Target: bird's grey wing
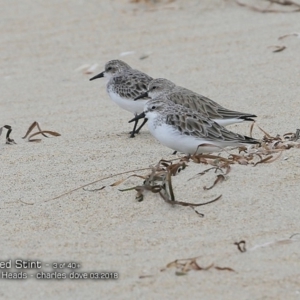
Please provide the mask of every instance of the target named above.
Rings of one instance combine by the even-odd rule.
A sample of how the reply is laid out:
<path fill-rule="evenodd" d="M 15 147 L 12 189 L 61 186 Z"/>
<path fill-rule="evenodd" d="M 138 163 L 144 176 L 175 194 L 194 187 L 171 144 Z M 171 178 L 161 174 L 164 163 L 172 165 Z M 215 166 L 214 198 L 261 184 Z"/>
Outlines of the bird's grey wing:
<path fill-rule="evenodd" d="M 188 90 L 181 88 L 181 90 L 166 95 L 167 99 L 170 100 L 176 104 L 179 104 L 194 111 L 196 111 L 202 114 L 207 117 L 214 118 L 222 118 L 222 117 L 218 112 L 216 103 L 208 98 L 205 97 Z"/>
<path fill-rule="evenodd" d="M 180 104 L 186 107 L 199 112 L 208 117 L 212 119 L 224 119 L 239 118 L 256 117 L 255 115 L 231 110 L 225 108 L 219 104 L 212 100 L 202 95 L 193 92 L 184 88 L 180 88 L 175 92 L 168 94 L 167 98 L 177 104 Z"/>
<path fill-rule="evenodd" d="M 121 97 L 134 100 L 133 99 L 135 98 L 146 92 L 149 82 L 153 80 L 151 77 L 144 73 L 134 70 L 128 70 L 128 71 L 123 73 L 123 74 L 116 76 L 111 79 L 114 87 L 115 92 L 117 92 Z M 144 98 L 147 99 L 151 99 L 149 98 Z"/>
<path fill-rule="evenodd" d="M 181 105 L 176 105 L 174 113 L 168 115 L 166 121 L 167 124 L 175 126 L 182 134 L 189 135 L 202 140 L 213 141 L 227 142 L 231 143 L 233 142 L 237 143 L 256 144 L 260 142 L 252 138 L 238 134 L 228 130 L 224 127 L 215 122 L 209 118 L 206 117 L 201 114 L 184 107 Z"/>
<path fill-rule="evenodd" d="M 211 126 L 209 120 L 205 118 L 200 118 L 199 114 L 191 112 L 192 111 L 181 106 L 179 109 L 181 110 L 181 113 L 174 113 L 168 115 L 166 121 L 167 124 L 175 126 L 182 134 L 196 136 L 194 137 L 204 138 L 208 137 L 208 126 Z M 185 114 L 182 114 L 183 110 Z M 218 135 L 217 132 L 216 135 Z"/>
<path fill-rule="evenodd" d="M 184 133 L 195 137 L 200 139 L 205 139 L 210 141 L 213 140 L 218 140 L 223 141 L 224 139 L 222 132 L 221 127 L 213 121 L 208 118 L 204 117 L 197 113 L 190 113 L 182 116 L 182 123 L 185 124 L 185 129 Z"/>
<path fill-rule="evenodd" d="M 181 111 L 184 111 L 184 114 L 172 114 L 167 117 L 167 123 L 171 124 L 184 134 L 209 141 L 234 142 L 241 142 L 239 143 L 255 141 L 255 140 L 235 133 L 228 130 L 224 127 L 218 124 L 212 120 L 196 112 L 192 112 L 190 109 L 181 109 Z"/>

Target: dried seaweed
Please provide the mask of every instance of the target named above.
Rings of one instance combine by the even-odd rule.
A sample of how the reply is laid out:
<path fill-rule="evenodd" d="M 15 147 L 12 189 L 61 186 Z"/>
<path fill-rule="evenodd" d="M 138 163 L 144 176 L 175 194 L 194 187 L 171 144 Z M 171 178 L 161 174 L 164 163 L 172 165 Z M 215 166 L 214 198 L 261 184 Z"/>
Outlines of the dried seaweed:
<path fill-rule="evenodd" d="M 254 164 L 253 166 L 255 167 L 257 165 L 261 163 L 269 163 L 273 162 L 279 158 L 282 154 L 282 152 L 280 152 L 278 156 L 274 158 L 273 157 L 272 155 L 265 157 L 267 158 L 262 159 Z"/>
<path fill-rule="evenodd" d="M 205 267 L 200 266 L 197 261 L 200 257 L 199 255 L 198 257 L 183 259 L 178 259 L 172 262 L 167 264 L 168 265 L 164 268 L 160 271 L 165 271 L 166 269 L 175 267 L 176 269 L 175 275 L 179 276 L 184 275 L 185 275 L 190 271 L 192 270 L 197 271 L 207 271 L 211 269 L 215 269 L 221 271 L 226 271 L 235 272 L 235 270 L 229 267 L 224 267 L 216 266 L 212 263 L 209 265 Z"/>
<path fill-rule="evenodd" d="M 233 268 L 227 267 L 221 267 L 216 265 L 212 263 L 206 266 L 201 266 L 198 262 L 201 256 L 191 258 L 183 259 L 177 259 L 167 264 L 166 266 L 159 271 L 163 272 L 170 268 L 176 268 L 175 275 L 180 276 L 187 275 L 188 272 L 192 270 L 197 271 L 207 271 L 213 269 L 220 271 L 237 272 Z M 259 245 L 253 247 L 248 250 L 246 248 L 246 241 L 242 240 L 233 244 L 237 246 L 239 252 L 244 253 L 248 251 L 252 251 L 269 246 L 280 245 L 290 244 L 296 242 L 300 242 L 300 238 L 296 239 L 295 240 L 295 236 L 299 236 L 300 233 L 294 233 L 289 238 L 275 241 L 266 243 Z"/>
<path fill-rule="evenodd" d="M 269 163 L 274 161 L 279 158 L 283 150 L 287 150 L 291 148 L 300 148 L 300 142 L 296 142 L 299 140 L 300 131 L 298 128 L 295 133 L 290 132 L 282 135 L 277 134 L 276 136 L 273 136 L 260 127 L 257 123 L 253 123 L 250 128 L 250 136 L 252 136 L 254 125 L 256 125 L 258 129 L 264 133 L 263 137 L 258 145 L 252 145 L 248 147 L 239 147 L 239 154 L 242 152 L 246 153 L 243 155 L 230 154 L 229 159 L 230 159 L 229 163 L 237 163 L 246 165 L 251 164 L 255 166 L 260 163 Z M 279 155 L 273 159 L 269 154 L 279 153 Z M 261 160 L 259 162 L 255 162 L 254 160 L 255 156 Z M 267 155 L 268 157 L 263 158 Z"/>
<path fill-rule="evenodd" d="M 288 34 L 278 37 L 278 40 L 281 40 L 291 36 L 294 36 L 299 38 L 300 37 L 300 33 L 292 33 Z"/>
<path fill-rule="evenodd" d="M 282 36 L 278 37 L 278 40 L 282 40 L 287 38 L 288 37 L 295 37 L 300 38 L 300 33 L 294 32 L 295 33 L 286 34 Z M 281 46 L 277 45 L 275 46 L 269 46 L 269 48 L 274 48 L 273 53 L 281 52 L 287 48 L 286 46 L 282 45 Z M 300 8 L 300 3 L 299 6 Z"/>
<path fill-rule="evenodd" d="M 270 3 L 269 4 L 267 8 L 261 8 L 251 5 L 245 3 L 238 0 L 235 0 L 235 1 L 239 6 L 246 7 L 253 11 L 264 13 L 289 13 L 300 12 L 300 4 L 295 2 L 291 0 L 267 0 L 265 1 Z M 283 6 L 287 6 L 291 7 L 291 10 L 287 10 L 275 9 L 270 8 L 270 7 L 275 4 L 276 5 Z"/>
<path fill-rule="evenodd" d="M 28 141 L 31 142 L 39 142 L 42 140 L 40 139 L 33 139 L 31 138 L 39 134 L 42 134 L 43 136 L 48 138 L 49 137 L 45 134 L 49 134 L 53 136 L 60 136 L 60 134 L 56 132 L 52 131 L 44 130 L 42 130 L 38 122 L 36 122 L 36 121 L 32 123 L 28 129 L 24 137 L 21 138 L 24 139 L 28 137 Z M 34 133 L 29 136 L 28 136 L 32 131 L 35 127 L 37 127 L 39 131 Z"/>
<path fill-rule="evenodd" d="M 158 164 L 150 168 L 146 168 L 128 171 L 109 176 L 108 176 L 62 194 L 52 199 L 45 201 L 55 200 L 72 192 L 109 178 L 133 172 L 147 170 L 151 169 L 151 173 L 145 176 L 133 174 L 125 178 L 123 178 L 109 185 L 109 186 L 114 187 L 119 185 L 131 177 L 136 177 L 140 178 L 144 180 L 143 184 L 129 188 L 123 189 L 119 189 L 119 191 L 123 192 L 125 191 L 136 190 L 136 200 L 140 202 L 143 200 L 145 191 L 150 191 L 153 193 L 158 193 L 164 201 L 172 205 L 178 205 L 191 207 L 198 215 L 203 216 L 203 215 L 195 210 L 195 207 L 206 205 L 218 201 L 222 195 L 221 195 L 210 201 L 202 203 L 192 203 L 180 201 L 176 201 L 172 185 L 172 176 L 175 176 L 187 167 L 185 162 L 180 160 L 178 163 L 173 164 L 173 162 L 165 160 L 160 160 Z M 97 189 L 89 190 L 87 191 L 98 191 L 102 190 L 107 186 L 103 186 Z"/>
<path fill-rule="evenodd" d="M 228 174 L 231 170 L 231 164 L 249 165 L 256 166 L 260 164 L 270 163 L 275 161 L 281 156 L 283 151 L 294 147 L 300 148 L 299 138 L 300 134 L 300 130 L 298 128 L 295 133 L 289 132 L 281 136 L 279 135 L 273 136 L 265 131 L 255 123 L 252 123 L 250 130 L 251 137 L 255 124 L 264 135 L 259 144 L 246 147 L 238 147 L 239 154 L 228 153 L 228 158 L 217 155 L 205 154 L 196 154 L 170 160 L 161 160 L 155 165 L 151 167 L 127 171 L 112 175 L 103 178 L 84 185 L 67 192 L 47 201 L 55 200 L 70 193 L 88 186 L 99 182 L 103 180 L 130 173 L 138 172 L 150 169 L 150 173 L 145 175 L 134 174 L 118 180 L 112 184 L 103 186 L 97 189 L 87 190 L 85 191 L 100 191 L 108 186 L 115 187 L 123 183 L 128 179 L 132 177 L 137 177 L 144 180 L 142 184 L 128 188 L 122 189 L 118 189 L 122 192 L 136 190 L 136 201 L 143 201 L 144 197 L 146 191 L 159 194 L 164 201 L 172 205 L 178 205 L 187 206 L 193 209 L 198 215 L 203 217 L 203 215 L 195 210 L 196 207 L 212 203 L 220 199 L 221 195 L 210 201 L 203 203 L 194 203 L 179 201 L 176 200 L 172 181 L 172 177 L 177 175 L 188 166 L 188 163 L 193 162 L 199 164 L 201 163 L 213 166 L 193 176 L 190 180 L 203 175 L 212 170 L 216 172 L 220 171 L 222 173 L 217 175 L 212 185 L 208 187 L 204 186 L 204 190 L 209 190 L 226 179 Z M 273 155 L 274 153 L 279 155 Z"/>
<path fill-rule="evenodd" d="M 276 245 L 289 244 L 295 242 L 299 242 L 300 240 L 297 240 L 293 239 L 295 236 L 300 235 L 300 233 L 296 233 L 294 234 L 293 234 L 288 238 L 265 243 L 263 244 L 256 245 L 247 250 L 246 249 L 246 241 L 244 240 L 239 241 L 241 242 L 235 242 L 234 245 L 236 245 L 239 251 L 243 253 L 247 251 L 254 251 L 260 248 L 263 248 Z"/>
<path fill-rule="evenodd" d="M 152 52 L 147 54 L 143 54 L 138 58 L 141 60 L 147 59 L 152 53 Z"/>
<path fill-rule="evenodd" d="M 139 279 L 150 278 L 154 276 L 155 275 L 141 275 L 140 274 Z"/>
<path fill-rule="evenodd" d="M 235 270 L 231 268 L 227 267 L 222 267 L 216 266 L 214 267 L 216 270 L 225 271 L 235 272 Z"/>
<path fill-rule="evenodd" d="M 136 177 L 140 178 L 145 179 L 145 176 L 137 175 L 138 174 L 134 174 L 132 175 L 131 175 L 125 178 L 119 180 L 109 185 L 108 186 L 114 187 L 119 185 L 131 177 Z M 91 192 L 94 192 L 102 190 L 107 187 L 107 186 L 102 186 L 101 188 L 95 189 L 91 189 L 93 190 L 89 189 L 83 188 L 83 190 Z M 133 188 L 128 189 L 130 190 Z"/>
<path fill-rule="evenodd" d="M 45 202 L 47 202 L 59 199 L 60 198 L 78 190 L 83 189 L 90 185 L 95 184 L 104 180 L 130 173 L 152 169 L 149 167 L 146 168 L 144 168 L 132 170 L 126 171 L 119 173 L 107 176 L 102 178 L 86 184 L 76 188 L 59 195 L 51 199 L 46 200 Z M 99 190 L 103 190 L 106 186 L 102 186 Z M 126 177 L 123 181 L 127 179 Z M 93 191 L 92 189 L 91 191 Z"/>
<path fill-rule="evenodd" d="M 218 169 L 224 169 L 226 170 L 224 175 L 226 175 L 230 172 L 232 164 L 248 165 L 250 164 L 254 166 L 258 164 L 264 163 L 268 163 L 272 162 L 276 160 L 281 156 L 281 152 L 292 147 L 300 147 L 300 143 L 290 143 L 283 139 L 287 139 L 279 136 L 273 137 L 264 131 L 259 127 L 265 134 L 260 145 L 261 146 L 250 146 L 249 148 L 243 147 L 239 147 L 239 153 L 244 152 L 246 153 L 242 154 L 236 154 L 230 153 L 227 158 L 220 156 L 204 154 L 199 154 L 193 155 L 189 157 L 184 157 L 184 161 L 188 162 L 191 160 L 196 163 L 200 163 L 207 164 L 211 165 Z M 210 170 L 215 168 L 210 168 L 194 176 L 203 175 Z M 278 153 L 280 154 L 274 158 L 269 154 Z M 220 180 L 225 179 L 218 176 Z M 267 158 L 263 156 L 268 155 Z M 292 135 L 296 137 L 296 134 Z M 256 161 L 258 157 L 259 161 Z"/>
<path fill-rule="evenodd" d="M 294 234 L 293 234 L 288 238 L 291 239 L 295 236 L 300 235 L 300 233 L 296 233 Z"/>
<path fill-rule="evenodd" d="M 226 180 L 225 176 L 223 174 L 219 174 L 212 185 L 209 187 L 204 186 L 203 189 L 205 190 L 209 190 L 213 188 L 217 183 L 220 183 L 224 181 L 225 180 Z"/>
<path fill-rule="evenodd" d="M 144 196 L 144 191 L 150 191 L 153 193 L 158 193 L 164 201 L 172 205 L 188 206 L 192 208 L 209 204 L 215 202 L 221 198 L 221 195 L 214 199 L 210 201 L 203 203 L 193 203 L 180 201 L 176 201 L 173 189 L 172 182 L 171 178 L 179 173 L 187 167 L 185 161 L 180 161 L 174 165 L 172 161 L 160 160 L 158 164 L 153 167 L 151 172 L 145 179 L 143 185 L 136 186 L 131 188 L 119 190 L 122 191 L 128 191 L 133 189 L 137 191 L 136 198 L 137 201 L 142 201 Z M 197 212 L 196 213 L 202 216 L 204 216 Z"/>
<path fill-rule="evenodd" d="M 283 46 L 276 45 L 274 46 L 269 46 L 269 48 L 273 48 L 274 50 L 271 52 L 276 53 L 281 52 L 287 48 L 288 47 L 281 45 Z"/>
<path fill-rule="evenodd" d="M 272 136 L 255 123 L 259 130 L 263 132 L 265 134 L 264 135 L 259 146 L 254 146 L 250 149 L 252 149 L 252 153 L 258 153 L 264 155 L 268 155 L 270 154 L 279 152 L 283 150 L 287 150 L 291 148 L 300 148 L 300 142 L 296 142 L 299 140 L 300 131 L 298 128 L 295 133 L 286 133 L 281 136 L 278 133 L 275 137 L 273 136 Z"/>
<path fill-rule="evenodd" d="M 16 143 L 12 138 L 11 140 L 10 135 L 12 131 L 12 129 L 10 125 L 4 125 L 4 126 L 0 128 L 0 136 L 1 136 L 3 129 L 3 128 L 7 129 L 6 140 L 6 144 L 11 145 L 16 144 Z"/>
<path fill-rule="evenodd" d="M 209 168 L 199 173 L 198 173 L 188 180 L 191 180 L 196 178 L 196 177 L 204 175 L 208 172 L 212 170 L 214 170 L 216 174 L 217 171 L 221 171 L 223 174 L 223 170 L 221 168 L 217 167 L 212 167 L 210 168 Z M 229 165 L 226 168 L 225 175 L 226 175 L 230 172 L 231 168 Z"/>
<path fill-rule="evenodd" d="M 256 122 L 255 121 L 253 122 L 252 123 L 250 127 L 250 131 L 249 136 L 252 138 L 253 137 L 252 134 L 254 126 Z M 246 148 L 246 147 L 245 146 L 245 148 Z"/>
<path fill-rule="evenodd" d="M 234 245 L 236 245 L 239 251 L 243 253 L 247 251 L 246 248 L 246 241 L 244 240 L 239 241 L 241 242 L 235 242 Z"/>

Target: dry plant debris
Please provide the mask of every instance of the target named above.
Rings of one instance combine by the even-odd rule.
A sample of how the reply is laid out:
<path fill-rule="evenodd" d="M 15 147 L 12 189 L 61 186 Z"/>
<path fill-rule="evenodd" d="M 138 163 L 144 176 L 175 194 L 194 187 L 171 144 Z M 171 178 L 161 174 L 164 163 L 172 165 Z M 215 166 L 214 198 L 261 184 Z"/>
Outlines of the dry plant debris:
<path fill-rule="evenodd" d="M 297 129 L 295 133 L 291 132 L 286 133 L 281 136 L 278 133 L 275 137 L 273 136 L 272 136 L 260 127 L 254 122 L 251 126 L 250 131 L 250 135 L 252 138 L 252 133 L 255 123 L 259 130 L 263 132 L 265 134 L 264 135 L 259 146 L 255 145 L 255 146 L 250 148 L 249 152 L 254 153 L 254 152 L 260 154 L 266 155 L 274 153 L 292 148 L 300 148 L 300 142 L 298 142 L 298 141 L 300 137 L 300 129 Z M 243 151 L 245 150 L 245 146 L 244 148 L 240 148 L 242 152 Z"/>
<path fill-rule="evenodd" d="M 254 6 L 238 0 L 234 1 L 240 6 L 249 8 L 249 9 L 257 12 L 266 13 L 287 13 L 300 12 L 300 4 L 294 1 L 290 0 L 264 0 L 269 4 L 266 8 L 262 8 Z M 287 10 L 283 9 L 274 9 L 270 7 L 275 5 L 278 6 L 282 6 L 292 8 Z"/>
<path fill-rule="evenodd" d="M 292 34 L 287 34 L 279 37 L 278 40 L 281 40 L 291 36 L 295 36 L 299 38 L 300 38 L 300 33 L 290 33 Z"/>
<path fill-rule="evenodd" d="M 286 49 L 286 46 L 281 46 L 275 45 L 277 46 L 269 46 L 269 48 L 273 48 L 274 50 L 271 52 L 276 53 L 281 52 Z"/>
<path fill-rule="evenodd" d="M 56 132 L 52 131 L 44 130 L 42 130 L 38 122 L 36 122 L 36 121 L 31 124 L 24 137 L 21 137 L 24 139 L 28 137 L 28 141 L 31 142 L 39 142 L 42 140 L 40 139 L 33 139 L 31 138 L 37 135 L 42 134 L 43 136 L 48 138 L 49 137 L 45 134 L 49 134 L 53 136 L 60 136 L 60 134 Z M 31 132 L 35 127 L 37 127 L 39 131 L 34 133 L 29 136 L 29 135 Z"/>
<path fill-rule="evenodd" d="M 144 195 L 146 191 L 159 194 L 164 201 L 172 205 L 179 205 L 191 207 L 199 216 L 205 216 L 196 211 L 195 207 L 209 204 L 215 202 L 220 199 L 222 195 L 210 201 L 203 203 L 195 203 L 176 201 L 172 181 L 172 177 L 177 175 L 187 167 L 189 162 L 205 164 L 212 166 L 207 169 L 193 176 L 190 180 L 194 179 L 207 173 L 213 170 L 217 175 L 212 185 L 208 187 L 204 186 L 203 190 L 209 190 L 227 179 L 227 176 L 231 170 L 231 164 L 250 165 L 254 167 L 260 164 L 271 163 L 278 159 L 281 155 L 283 151 L 292 148 L 300 148 L 300 129 L 297 129 L 295 133 L 291 132 L 281 135 L 272 136 L 253 122 L 250 128 L 250 136 L 252 136 L 253 129 L 255 124 L 264 134 L 263 138 L 260 140 L 260 144 L 247 147 L 238 147 L 239 154 L 227 153 L 229 154 L 227 158 L 218 155 L 204 154 L 197 154 L 169 160 L 161 160 L 155 165 L 151 167 L 132 170 L 108 176 L 84 185 L 70 191 L 64 193 L 48 201 L 57 199 L 77 190 L 81 189 L 104 180 L 130 173 L 134 173 L 113 183 L 108 186 L 115 187 L 132 177 L 136 177 L 143 180 L 142 184 L 130 188 L 120 189 L 121 192 L 134 190 L 137 192 L 136 196 L 136 200 L 141 201 L 144 199 Z M 150 173 L 146 175 L 140 175 L 135 172 L 150 170 Z M 103 190 L 106 186 L 103 186 L 97 189 L 89 190 L 93 192 Z M 274 152 L 277 156 L 273 157 Z"/>
<path fill-rule="evenodd" d="M 138 58 L 141 60 L 147 59 L 149 56 L 153 54 L 153 52 L 152 51 L 148 51 L 144 53 Z"/>
<path fill-rule="evenodd" d="M 142 185 L 140 185 L 126 189 L 121 189 L 122 192 L 132 190 L 137 190 L 136 199 L 138 201 L 143 201 L 145 191 L 150 191 L 153 193 L 158 193 L 164 201 L 172 205 L 178 205 L 192 207 L 197 214 L 203 217 L 204 215 L 196 211 L 194 208 L 200 206 L 206 205 L 215 202 L 220 199 L 222 195 L 210 201 L 203 203 L 192 203 L 180 201 L 176 201 L 173 189 L 171 176 L 175 176 L 187 167 L 185 161 L 180 161 L 174 165 L 172 161 L 160 160 L 158 164 L 157 164 L 151 168 L 151 173 L 145 176 L 136 175 L 136 174 L 130 176 L 134 176 L 142 178 L 144 181 Z M 117 182 L 111 186 L 116 186 L 128 178 Z"/>
<path fill-rule="evenodd" d="M 253 122 L 250 128 L 250 136 L 252 136 L 253 129 L 255 124 L 264 135 L 259 144 L 246 147 L 238 147 L 239 154 L 229 153 L 227 158 L 218 155 L 204 154 L 196 154 L 170 160 L 161 160 L 155 165 L 151 167 L 127 171 L 105 177 L 64 193 L 52 199 L 46 200 L 46 202 L 60 198 L 68 194 L 104 180 L 130 173 L 134 173 L 111 184 L 108 186 L 115 187 L 132 177 L 142 178 L 143 184 L 120 190 L 122 192 L 134 190 L 137 192 L 136 197 L 136 201 L 142 201 L 146 191 L 159 194 L 164 201 L 172 205 L 179 205 L 191 207 L 201 217 L 205 216 L 195 210 L 196 207 L 209 204 L 218 201 L 222 195 L 210 201 L 203 203 L 194 203 L 179 201 L 176 200 L 173 188 L 172 177 L 177 175 L 187 167 L 189 162 L 205 164 L 212 166 L 207 169 L 193 176 L 190 180 L 194 179 L 211 171 L 218 173 L 212 185 L 208 187 L 204 186 L 203 190 L 209 190 L 227 179 L 232 164 L 249 165 L 255 167 L 260 164 L 271 163 L 278 159 L 281 155 L 283 151 L 292 148 L 300 148 L 300 129 L 297 129 L 295 133 L 291 132 L 286 133 L 281 136 L 278 134 L 274 137 L 261 128 L 254 122 Z M 97 189 L 84 190 L 93 192 L 102 190 L 107 187 L 105 185 Z M 135 174 L 140 171 L 150 170 L 150 173 L 145 175 Z M 42 131 L 37 124 L 40 131 L 36 134 L 50 133 L 47 131 Z M 34 123 L 29 129 L 25 138 L 36 124 Z M 273 157 L 274 152 L 277 156 Z"/>
<path fill-rule="evenodd" d="M 171 161 L 162 160 L 156 165 L 152 169 L 151 173 L 146 176 L 142 176 L 135 174 L 130 176 L 136 176 L 141 178 L 144 180 L 143 185 L 136 186 L 131 188 L 120 190 L 122 191 L 137 190 L 136 200 L 142 201 L 144 196 L 144 191 L 150 191 L 154 193 L 159 193 L 162 198 L 167 202 L 171 204 L 178 204 L 193 207 L 211 203 L 219 199 L 221 196 L 209 202 L 201 204 L 195 204 L 177 201 L 175 199 L 171 178 L 179 173 L 187 167 L 187 163 L 191 161 L 197 163 L 207 164 L 213 166 L 196 175 L 190 179 L 193 179 L 198 176 L 201 176 L 212 170 L 222 172 L 218 174 L 213 184 L 209 187 L 204 186 L 203 189 L 208 190 L 212 189 L 215 185 L 224 181 L 231 170 L 231 166 L 229 165 L 236 164 L 247 165 L 251 164 L 255 167 L 260 164 L 273 162 L 279 158 L 283 151 L 294 147 L 296 148 L 300 148 L 300 143 L 298 142 L 300 133 L 299 129 L 294 133 L 290 132 L 283 135 L 284 136 L 277 135 L 274 137 L 269 134 L 257 125 L 256 125 L 264 134 L 260 145 L 255 145 L 248 148 L 244 147 L 239 148 L 239 154 L 229 154 L 228 158 L 207 154 L 197 154 L 180 158 L 179 163 L 174 163 Z M 255 121 L 250 128 L 250 135 L 251 137 Z M 116 186 L 127 179 L 127 178 L 115 183 Z M 272 157 L 274 153 L 279 155 Z"/>
<path fill-rule="evenodd" d="M 239 242 L 235 242 L 234 245 L 236 245 L 239 251 L 242 252 L 242 253 L 247 251 L 246 248 L 246 241 L 242 240 Z"/>
<path fill-rule="evenodd" d="M 281 52 L 287 48 L 286 46 L 282 45 L 273 45 L 275 46 L 271 46 L 267 47 L 270 48 L 274 49 L 273 52 L 274 53 L 276 53 Z M 288 37 L 294 36 L 300 38 L 300 33 L 295 33 L 297 32 L 288 34 L 278 37 L 278 40 L 282 40 Z"/>
<path fill-rule="evenodd" d="M 235 272 L 235 270 L 229 267 L 223 267 L 215 266 L 213 263 L 205 267 L 200 266 L 197 261 L 197 259 L 201 257 L 197 257 L 184 259 L 178 259 L 172 262 L 167 264 L 166 268 L 164 268 L 160 271 L 165 271 L 166 269 L 175 267 L 177 269 L 176 270 L 175 274 L 179 276 L 184 275 L 186 275 L 189 271 L 193 270 L 198 271 L 206 271 L 211 269 L 215 269 L 219 271 L 226 271 Z"/>
<path fill-rule="evenodd" d="M 165 271 L 170 268 L 176 268 L 175 274 L 179 276 L 188 274 L 187 273 L 192 270 L 197 271 L 206 271 L 211 269 L 215 269 L 220 271 L 224 271 L 237 272 L 233 268 L 216 266 L 216 265 L 212 263 L 207 266 L 200 266 L 197 260 L 201 258 L 201 256 L 191 258 L 183 259 L 177 259 L 167 264 L 165 268 L 161 269 L 161 272 Z M 290 244 L 296 242 L 300 242 L 300 233 L 294 233 L 289 238 L 285 239 L 278 240 L 254 246 L 248 250 L 246 248 L 246 241 L 242 240 L 234 243 L 237 247 L 240 252 L 245 253 L 245 252 L 257 250 L 257 249 L 271 246 L 278 245 Z M 297 235 L 298 239 L 295 238 Z"/>
<path fill-rule="evenodd" d="M 0 128 L 0 136 L 1 136 L 3 129 L 3 128 L 7 129 L 6 140 L 6 144 L 13 145 L 11 144 L 16 144 L 16 143 L 12 138 L 11 140 L 10 135 L 12 131 L 12 129 L 10 125 L 4 125 L 4 126 Z"/>
<path fill-rule="evenodd" d="M 155 276 L 153 275 L 141 275 L 140 274 L 139 279 L 150 278 Z"/>
<path fill-rule="evenodd" d="M 293 243 L 296 242 L 300 242 L 300 239 L 295 239 L 294 237 L 300 235 L 300 233 L 294 233 L 296 234 L 292 234 L 289 238 L 285 239 L 278 240 L 269 242 L 262 244 L 256 245 L 247 250 L 246 249 L 246 241 L 244 240 L 239 241 L 241 242 L 235 242 L 234 245 L 236 245 L 239 251 L 243 253 L 247 251 L 254 251 L 258 249 L 276 245 L 280 245 Z"/>
<path fill-rule="evenodd" d="M 151 169 L 151 173 L 147 175 L 143 175 L 133 174 L 125 178 L 123 178 L 109 185 L 108 186 L 114 187 L 119 185 L 128 179 L 132 177 L 136 177 L 140 178 L 144 180 L 142 185 L 140 185 L 125 189 L 120 189 L 121 192 L 133 190 L 137 190 L 136 198 L 139 202 L 143 200 L 145 191 L 150 191 L 153 193 L 158 193 L 164 201 L 172 205 L 178 205 L 191 207 L 195 212 L 197 214 L 202 217 L 205 215 L 196 211 L 195 207 L 206 205 L 210 204 L 219 200 L 222 195 L 220 195 L 214 199 L 210 201 L 202 203 L 192 203 L 180 201 L 176 201 L 172 185 L 172 181 L 171 178 L 179 173 L 187 167 L 186 162 L 181 160 L 177 163 L 173 164 L 173 161 L 161 160 L 160 159 L 159 163 L 152 167 L 128 171 L 108 176 L 72 190 L 62 194 L 52 199 L 46 201 L 46 202 L 58 199 L 70 193 L 80 189 L 99 182 L 103 180 L 128 173 L 147 170 Z M 102 190 L 107 187 L 107 186 L 103 186 L 97 189 L 89 190 L 84 189 L 84 190 L 93 192 Z"/>

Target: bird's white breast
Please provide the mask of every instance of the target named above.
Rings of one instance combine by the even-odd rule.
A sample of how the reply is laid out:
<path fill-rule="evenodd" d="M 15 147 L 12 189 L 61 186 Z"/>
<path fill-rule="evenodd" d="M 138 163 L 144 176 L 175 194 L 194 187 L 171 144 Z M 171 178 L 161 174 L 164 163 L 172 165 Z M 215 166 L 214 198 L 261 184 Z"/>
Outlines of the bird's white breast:
<path fill-rule="evenodd" d="M 149 118 L 148 122 L 148 126 L 149 130 L 154 137 L 162 144 L 172 149 L 186 154 L 190 154 L 201 153 L 209 153 L 219 151 L 221 150 L 220 145 L 217 145 L 218 143 L 207 141 L 203 138 L 203 139 L 183 134 L 175 127 L 166 123 L 156 124 L 154 119 Z"/>
<path fill-rule="evenodd" d="M 145 103 L 149 100 L 140 100 L 134 101 L 133 99 L 129 99 L 123 98 L 118 94 L 110 90 L 107 90 L 107 91 L 109 95 L 112 100 L 113 101 L 123 109 L 133 113 L 134 114 L 139 114 L 143 112 Z"/>

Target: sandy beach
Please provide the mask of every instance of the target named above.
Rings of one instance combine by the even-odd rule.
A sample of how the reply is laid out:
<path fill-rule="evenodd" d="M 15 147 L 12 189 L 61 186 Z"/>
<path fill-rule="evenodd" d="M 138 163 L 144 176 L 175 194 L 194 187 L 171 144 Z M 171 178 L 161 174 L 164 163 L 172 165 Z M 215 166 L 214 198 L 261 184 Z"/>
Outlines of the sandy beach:
<path fill-rule="evenodd" d="M 277 161 L 256 166 L 233 164 L 226 180 L 208 191 L 202 188 L 214 182 L 214 173 L 188 180 L 209 166 L 189 162 L 188 167 L 172 179 L 176 200 L 196 203 L 205 202 L 222 195 L 219 201 L 196 209 L 205 216 L 197 215 L 190 207 L 168 205 L 158 194 L 147 192 L 142 203 L 135 200 L 135 190 L 124 192 L 118 190 L 143 184 L 142 178 L 132 177 L 118 186 L 108 186 L 132 174 L 147 175 L 149 170 L 133 172 L 103 180 L 86 187 L 90 191 L 79 189 L 56 199 L 59 195 L 111 175 L 155 165 L 161 159 L 173 159 L 172 150 L 163 146 L 150 135 L 147 126 L 132 140 L 128 133 L 133 126 L 127 122 L 134 116 L 120 108 L 107 96 L 104 79 L 89 81 L 91 77 L 103 71 L 105 63 L 112 59 L 120 59 L 155 78 L 163 77 L 210 98 L 228 108 L 258 115 L 256 123 L 272 135 L 294 132 L 299 128 L 300 62 L 300 40 L 297 36 L 279 37 L 299 31 L 299 13 L 262 13 L 228 0 L 133 2 L 126 0 L 14 1 L 0 2 L 1 38 L 0 67 L 0 126 L 10 125 L 16 145 L 5 145 L 5 129 L 0 138 L 0 166 L 1 262 L 20 260 L 42 261 L 43 269 L 0 269 L 0 278 L 3 272 L 27 272 L 29 279 L 0 279 L 0 299 L 273 299 L 300 299 L 299 273 L 300 265 L 300 235 L 290 236 L 300 232 L 299 211 L 300 149 L 286 150 Z M 73 279 L 36 279 L 36 272 L 83 273 L 117 272 L 119 280 Z M 57 131 L 62 136 L 46 138 L 40 135 L 41 142 L 35 143 L 22 138 L 33 121 L 39 122 L 43 130 Z M 165 268 L 172 260 L 199 257 L 197 264 L 204 268 L 214 264 L 209 270 L 191 270 L 185 274 L 175 267 Z M 250 123 L 229 126 L 229 130 L 249 135 Z M 241 253 L 233 243 L 246 240 L 246 252 Z M 267 8 L 268 4 L 244 0 L 249 5 Z M 262 139 L 263 133 L 255 127 L 252 136 Z M 66 268 L 69 262 L 79 264 L 78 269 Z M 282 52 L 273 52 L 274 46 L 286 46 Z M 54 268 L 53 263 L 67 263 L 63 268 Z M 277 5 L 276 9 L 291 9 Z"/>

